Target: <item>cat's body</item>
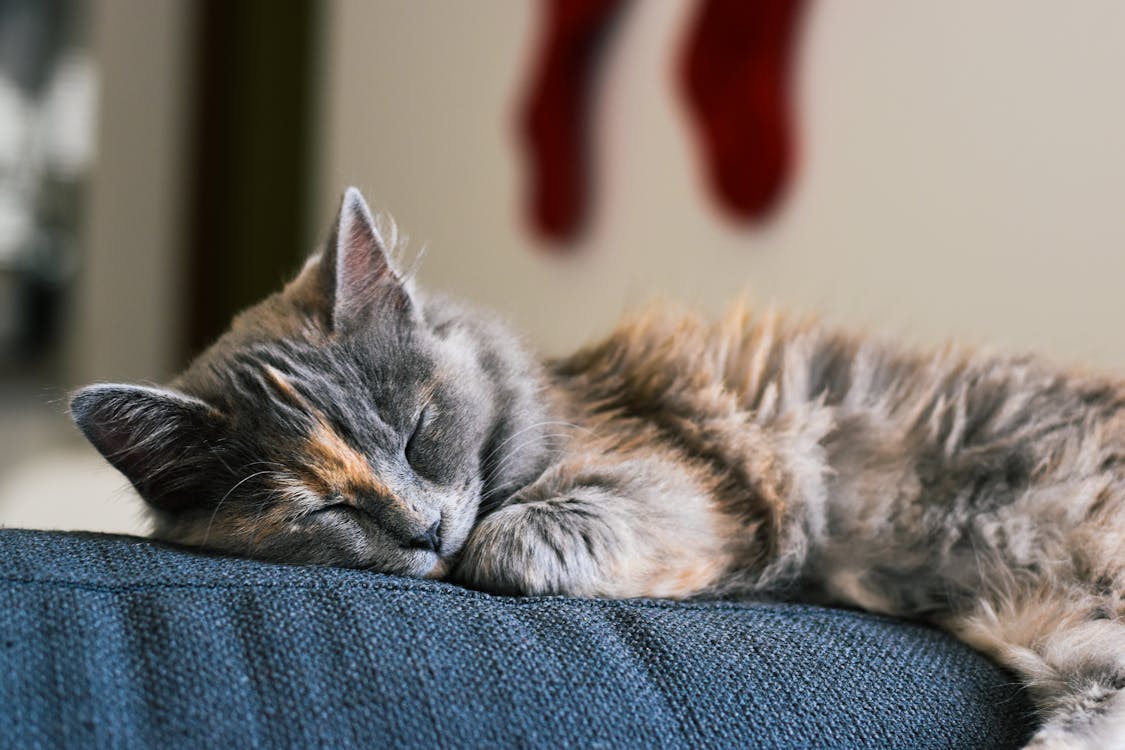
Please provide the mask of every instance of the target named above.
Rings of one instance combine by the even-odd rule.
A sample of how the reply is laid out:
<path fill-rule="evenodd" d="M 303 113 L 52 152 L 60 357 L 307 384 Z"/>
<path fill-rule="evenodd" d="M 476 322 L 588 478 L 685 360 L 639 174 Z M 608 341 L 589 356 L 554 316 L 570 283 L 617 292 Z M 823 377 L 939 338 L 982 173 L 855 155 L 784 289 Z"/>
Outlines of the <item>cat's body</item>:
<path fill-rule="evenodd" d="M 449 579 L 500 593 L 676 597 L 778 595 L 924 619 L 945 628 L 1019 673 L 1038 702 L 1044 724 L 1032 743 L 1038 747 L 1125 747 L 1125 610 L 1125 385 L 1115 380 L 1059 373 L 1033 361 L 946 351 L 922 354 L 739 308 L 716 324 L 676 310 L 655 309 L 623 325 L 604 341 L 564 359 L 540 362 L 495 318 L 413 290 L 391 270 L 361 197 L 349 192 L 330 246 L 288 288 L 242 315 L 227 334 L 167 389 L 95 385 L 76 394 L 72 409 L 84 432 L 133 482 L 155 510 L 158 535 L 178 542 L 286 561 L 336 564 Z"/>

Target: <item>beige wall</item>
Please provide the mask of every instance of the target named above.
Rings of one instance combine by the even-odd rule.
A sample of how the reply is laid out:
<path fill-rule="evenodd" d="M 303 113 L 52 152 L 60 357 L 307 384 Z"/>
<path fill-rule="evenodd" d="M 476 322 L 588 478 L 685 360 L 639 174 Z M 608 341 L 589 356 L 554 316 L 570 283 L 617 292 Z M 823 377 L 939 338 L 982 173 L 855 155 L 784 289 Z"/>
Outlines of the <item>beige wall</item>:
<path fill-rule="evenodd" d="M 68 333 L 69 371 L 65 376 L 71 385 L 97 380 L 163 380 L 172 375 L 177 364 L 184 274 L 180 264 L 184 227 L 186 144 L 189 128 L 189 58 L 193 18 L 188 0 L 97 0 L 91 4 L 91 46 L 100 83 L 95 163 L 88 184 L 81 265 Z"/>
<path fill-rule="evenodd" d="M 509 125 L 541 3 L 496 0 L 471 2 L 335 0 L 329 9 L 320 196 L 313 210 L 325 224 L 343 185 L 355 183 L 429 249 L 421 275 L 424 282 L 506 310 L 546 349 L 563 350 L 608 327 L 623 309 L 658 294 L 716 309 L 742 289 L 752 288 L 755 297 L 926 342 L 952 336 L 1113 368 L 1125 368 L 1125 296 L 1118 291 L 1125 280 L 1125 100 L 1120 91 L 1125 66 L 1125 3 L 1059 3 L 1048 0 L 812 2 L 798 85 L 805 166 L 785 208 L 765 230 L 747 231 L 722 223 L 700 189 L 689 130 L 669 78 L 692 3 L 635 2 L 607 59 L 597 126 L 599 198 L 596 220 L 579 256 L 560 263 L 532 245 L 518 218 L 522 175 Z"/>

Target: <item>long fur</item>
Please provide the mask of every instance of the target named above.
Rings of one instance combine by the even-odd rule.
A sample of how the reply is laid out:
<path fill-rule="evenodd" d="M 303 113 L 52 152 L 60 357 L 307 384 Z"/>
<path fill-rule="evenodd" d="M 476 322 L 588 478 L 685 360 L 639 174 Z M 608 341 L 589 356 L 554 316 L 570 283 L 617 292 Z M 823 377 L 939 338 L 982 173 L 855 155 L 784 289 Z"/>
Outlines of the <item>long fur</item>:
<path fill-rule="evenodd" d="M 684 310 L 658 305 L 624 323 L 604 340 L 558 360 L 540 360 L 499 319 L 447 299 L 426 296 L 398 273 L 358 192 L 348 191 L 330 243 L 287 288 L 238 317 L 230 331 L 164 390 L 124 385 L 90 387 L 76 394 L 71 410 L 84 433 L 139 489 L 156 515 L 158 535 L 175 541 L 276 560 L 344 565 L 443 578 L 499 593 L 671 598 L 782 596 L 925 620 L 944 628 L 1020 675 L 1039 707 L 1042 725 L 1031 747 L 1125 748 L 1125 387 L 1116 379 L 1055 369 L 1032 358 L 997 356 L 956 349 L 922 352 L 740 305 L 716 323 Z"/>

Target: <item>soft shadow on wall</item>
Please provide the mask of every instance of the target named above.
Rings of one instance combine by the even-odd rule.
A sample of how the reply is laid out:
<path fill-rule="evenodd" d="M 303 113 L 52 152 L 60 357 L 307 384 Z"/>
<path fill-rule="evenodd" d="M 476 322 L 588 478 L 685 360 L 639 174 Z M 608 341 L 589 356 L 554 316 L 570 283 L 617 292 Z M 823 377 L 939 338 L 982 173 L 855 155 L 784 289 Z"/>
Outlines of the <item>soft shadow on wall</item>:
<path fill-rule="evenodd" d="M 312 0 L 286 0 L 283 13 L 273 0 L 203 0 L 195 5 L 198 16 L 195 80 L 196 91 L 187 255 L 190 261 L 190 294 L 185 341 L 187 354 L 197 352 L 223 331 L 236 311 L 276 290 L 281 280 L 296 269 L 312 248 L 308 243 L 315 231 L 308 226 L 306 206 L 311 198 L 312 153 L 311 143 L 316 111 L 315 83 L 322 4 Z"/>

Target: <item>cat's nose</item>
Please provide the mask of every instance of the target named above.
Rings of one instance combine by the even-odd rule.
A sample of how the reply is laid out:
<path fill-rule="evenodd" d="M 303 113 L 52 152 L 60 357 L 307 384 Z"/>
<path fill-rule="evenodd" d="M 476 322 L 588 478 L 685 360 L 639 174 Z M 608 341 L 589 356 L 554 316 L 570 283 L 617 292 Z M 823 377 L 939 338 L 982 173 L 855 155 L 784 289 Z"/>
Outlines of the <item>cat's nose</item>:
<path fill-rule="evenodd" d="M 425 532 L 416 536 L 410 540 L 409 545 L 412 548 L 434 551 L 438 549 L 440 541 L 441 522 L 439 518 Z"/>

